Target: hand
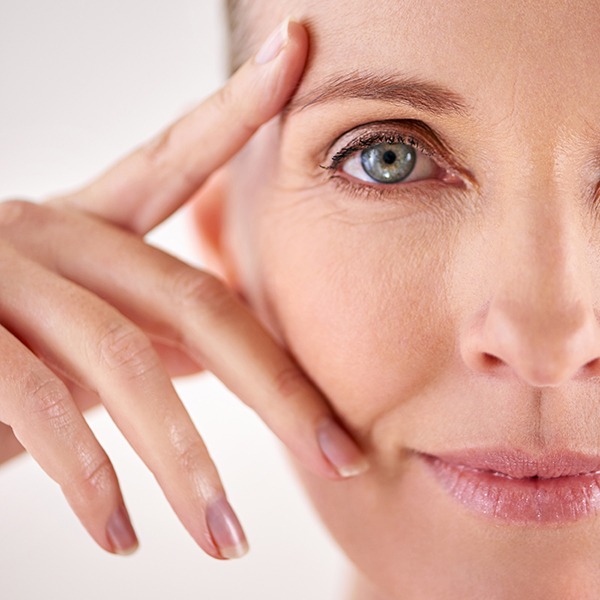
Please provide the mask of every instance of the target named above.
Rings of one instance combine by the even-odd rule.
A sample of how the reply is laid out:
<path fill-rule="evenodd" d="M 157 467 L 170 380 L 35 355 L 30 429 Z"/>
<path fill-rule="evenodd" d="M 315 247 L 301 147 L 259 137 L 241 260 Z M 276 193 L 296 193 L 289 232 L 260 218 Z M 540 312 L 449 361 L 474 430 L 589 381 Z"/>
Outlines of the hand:
<path fill-rule="evenodd" d="M 251 59 L 212 97 L 82 190 L 39 204 L 11 200 L 0 204 L 0 433 L 0 462 L 24 447 L 50 476 L 58 482 L 75 513 L 99 545 L 110 552 L 126 553 L 138 545 L 112 464 L 85 421 L 81 411 L 100 400 L 126 438 L 154 475 L 181 521 L 200 546 L 215 559 L 241 556 L 247 549 L 244 533 L 226 498 L 220 478 L 204 444 L 170 382 L 170 375 L 208 368 L 257 413 L 305 466 L 321 476 L 335 479 L 356 474 L 368 467 L 361 451 L 336 422 L 329 405 L 284 350 L 277 345 L 244 304 L 216 277 L 195 269 L 144 243 L 142 236 L 191 198 L 211 175 L 245 144 L 259 126 L 278 114 L 288 100 L 304 68 L 308 43 L 305 28 L 293 22 L 279 31 L 289 38 L 281 51 L 267 62 Z"/>

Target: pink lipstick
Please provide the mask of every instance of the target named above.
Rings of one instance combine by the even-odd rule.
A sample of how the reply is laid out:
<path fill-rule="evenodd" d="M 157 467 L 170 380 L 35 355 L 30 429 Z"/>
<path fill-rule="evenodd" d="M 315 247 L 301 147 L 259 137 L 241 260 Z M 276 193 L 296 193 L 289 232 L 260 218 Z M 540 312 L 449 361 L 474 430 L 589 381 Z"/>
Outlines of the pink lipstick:
<path fill-rule="evenodd" d="M 495 449 L 472 449 L 467 451 L 438 454 L 419 454 L 438 482 L 450 495 L 471 510 L 493 519 L 516 524 L 549 523 L 571 522 L 597 514 L 600 509 L 600 457 L 571 452 L 556 452 L 536 458 L 522 451 Z"/>

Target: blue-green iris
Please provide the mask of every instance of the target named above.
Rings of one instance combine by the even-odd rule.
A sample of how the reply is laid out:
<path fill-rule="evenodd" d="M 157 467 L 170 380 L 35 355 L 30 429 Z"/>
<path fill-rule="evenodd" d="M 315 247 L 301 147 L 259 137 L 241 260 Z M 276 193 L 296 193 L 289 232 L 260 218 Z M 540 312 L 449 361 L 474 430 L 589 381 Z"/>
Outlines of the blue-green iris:
<path fill-rule="evenodd" d="M 381 183 L 397 183 L 408 177 L 415 167 L 416 161 L 416 152 L 413 146 L 402 143 L 390 144 L 386 143 L 382 143 L 373 146 L 362 151 L 361 156 L 361 160 L 364 171 L 374 180 Z"/>

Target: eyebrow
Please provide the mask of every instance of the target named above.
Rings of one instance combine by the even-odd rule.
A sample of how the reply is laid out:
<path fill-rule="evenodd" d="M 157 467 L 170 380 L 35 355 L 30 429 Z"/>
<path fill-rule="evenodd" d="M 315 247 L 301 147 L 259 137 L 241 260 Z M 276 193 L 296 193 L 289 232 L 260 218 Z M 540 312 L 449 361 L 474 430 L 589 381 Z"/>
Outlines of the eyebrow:
<path fill-rule="evenodd" d="M 310 107 L 343 99 L 360 99 L 381 101 L 397 105 L 409 106 L 434 115 L 466 115 L 470 112 L 468 104 L 460 94 L 438 83 L 417 78 L 394 75 L 386 75 L 351 73 L 331 76 L 308 91 L 293 97 L 283 111 L 284 121 L 290 115 Z"/>

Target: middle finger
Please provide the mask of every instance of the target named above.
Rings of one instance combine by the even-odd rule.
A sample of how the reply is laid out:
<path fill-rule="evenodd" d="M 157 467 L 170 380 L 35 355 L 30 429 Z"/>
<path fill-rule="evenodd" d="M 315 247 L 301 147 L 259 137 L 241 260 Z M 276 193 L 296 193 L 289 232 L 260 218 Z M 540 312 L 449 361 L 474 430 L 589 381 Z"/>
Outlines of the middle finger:
<path fill-rule="evenodd" d="M 211 371 L 230 389 L 255 411 L 306 467 L 322 477 L 336 478 L 359 474 L 367 468 L 366 458 L 352 439 L 341 427 L 326 400 L 283 349 L 279 347 L 250 311 L 219 280 L 143 243 L 137 236 L 85 215 L 58 210 L 51 207 L 22 204 L 25 214 L 0 230 L 19 249 L 62 275 L 101 296 L 139 325 L 153 334 L 180 343 L 195 360 Z M 61 239 L 60 244 L 50 242 Z"/>

